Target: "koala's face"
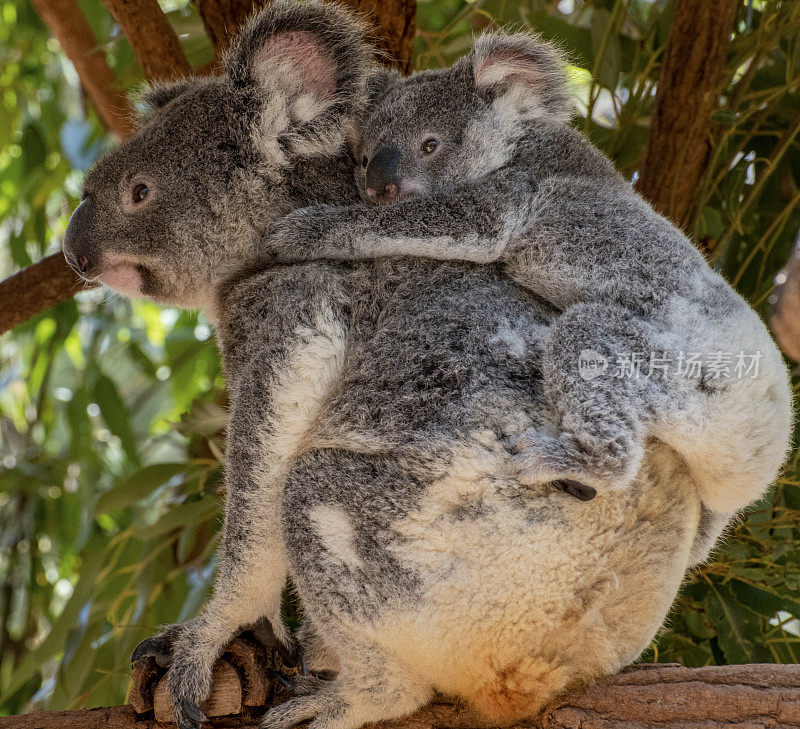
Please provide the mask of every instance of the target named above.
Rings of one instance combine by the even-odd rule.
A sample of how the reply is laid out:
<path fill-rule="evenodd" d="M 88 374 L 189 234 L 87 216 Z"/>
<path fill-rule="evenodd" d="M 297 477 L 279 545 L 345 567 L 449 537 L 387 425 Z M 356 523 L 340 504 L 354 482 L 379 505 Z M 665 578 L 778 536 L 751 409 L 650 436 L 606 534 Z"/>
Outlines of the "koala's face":
<path fill-rule="evenodd" d="M 418 74 L 400 83 L 381 97 L 362 127 L 356 154 L 359 188 L 367 198 L 380 204 L 392 203 L 414 195 L 429 193 L 458 184 L 475 168 L 474 146 L 471 139 L 474 124 L 488 113 L 488 104 L 477 94 L 465 75 L 449 71 L 432 71 Z"/>
<path fill-rule="evenodd" d="M 521 34 L 508 36 L 487 34 L 478 38 L 472 51 L 449 69 L 423 72 L 406 79 L 384 79 L 381 87 L 376 88 L 369 113 L 362 125 L 354 150 L 359 188 L 364 197 L 380 204 L 393 203 L 411 196 L 443 191 L 488 173 L 504 165 L 513 157 L 516 143 L 528 124 L 542 118 L 561 122 L 569 116 L 569 104 L 561 58 L 556 49 L 529 35 Z"/>
<path fill-rule="evenodd" d="M 248 223 L 248 213 L 243 204 L 248 181 L 247 168 L 255 166 L 256 156 L 250 138 L 250 126 L 238 93 L 229 82 L 221 79 L 208 82 L 197 80 L 185 84 L 166 105 L 151 112 L 139 132 L 102 158 L 85 178 L 81 203 L 74 213 L 64 241 L 64 253 L 70 265 L 88 279 L 96 279 L 126 296 L 142 296 L 186 306 L 203 306 L 202 296 L 231 253 L 249 248 L 258 232 Z M 261 192 L 266 201 L 279 195 L 279 185 L 272 190 L 261 184 Z"/>
<path fill-rule="evenodd" d="M 325 197 L 317 175 L 305 184 L 301 178 L 314 162 L 342 155 L 344 135 L 365 100 L 365 86 L 376 70 L 363 28 L 348 12 L 333 4 L 284 2 L 277 0 L 255 16 L 233 44 L 225 62 L 225 74 L 214 79 L 190 79 L 151 90 L 145 97 L 150 109 L 137 133 L 101 159 L 85 178 L 82 199 L 68 226 L 62 249 L 70 266 L 84 278 L 102 283 L 127 296 L 143 296 L 166 303 L 211 309 L 217 284 L 258 256 L 258 243 L 272 221 L 303 203 L 303 195 Z M 341 185 L 350 187 L 350 176 Z"/>

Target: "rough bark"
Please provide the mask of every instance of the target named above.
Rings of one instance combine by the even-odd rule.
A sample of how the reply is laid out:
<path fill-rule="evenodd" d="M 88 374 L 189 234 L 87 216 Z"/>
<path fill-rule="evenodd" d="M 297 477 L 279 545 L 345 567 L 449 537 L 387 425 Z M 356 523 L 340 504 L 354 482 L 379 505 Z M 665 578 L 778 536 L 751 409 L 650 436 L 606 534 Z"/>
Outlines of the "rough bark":
<path fill-rule="evenodd" d="M 221 58 L 236 32 L 255 10 L 267 4 L 269 0 L 194 0 L 196 4 L 207 34 L 213 46 L 216 60 Z"/>
<path fill-rule="evenodd" d="M 739 0 L 680 0 L 676 8 L 662 62 L 644 161 L 635 187 L 656 209 L 680 226 L 686 225 L 705 174 L 711 147 L 708 132 L 712 114 L 718 105 L 720 83 Z"/>
<path fill-rule="evenodd" d="M 67 265 L 63 255 L 59 252 L 51 255 L 11 276 L 0 283 L 0 334 L 22 323 L 36 314 L 72 297 L 76 292 L 92 287 L 83 282 Z"/>
<path fill-rule="evenodd" d="M 133 127 L 133 113 L 126 95 L 118 86 L 116 76 L 108 64 L 104 53 L 75 0 L 32 0 L 32 4 L 75 68 L 81 83 L 107 128 L 118 138 L 125 138 L 131 134 Z"/>
<path fill-rule="evenodd" d="M 585 690 L 567 697 L 538 720 L 517 725 L 529 729 L 708 729 L 725 727 L 785 729 L 800 726 L 800 666 L 763 664 L 689 669 L 674 664 L 640 666 L 596 683 Z M 0 718 L 0 729 L 155 729 L 166 725 L 156 723 L 150 714 L 140 715 L 130 706 L 69 712 L 43 712 L 15 717 Z M 437 699 L 409 717 L 382 723 L 380 729 L 475 729 L 484 725 L 468 710 L 443 699 Z M 208 725 L 218 727 L 253 726 L 261 710 L 246 709 L 241 717 L 214 717 Z"/>
<path fill-rule="evenodd" d="M 417 0 L 342 0 L 343 4 L 354 10 L 367 20 L 374 30 L 374 37 L 378 47 L 386 56 L 381 59 L 398 68 L 405 76 L 413 70 L 413 45 L 416 26 L 416 10 Z"/>
<path fill-rule="evenodd" d="M 800 362 L 800 236 L 789 261 L 786 266 L 777 276 L 775 290 L 770 299 L 771 311 L 770 326 L 775 337 L 783 352 L 795 361 Z"/>
<path fill-rule="evenodd" d="M 136 58 L 141 66 L 148 81 L 167 81 L 190 75 L 191 69 L 175 32 L 158 4 L 157 0 L 103 0 L 107 6 L 129 42 Z"/>

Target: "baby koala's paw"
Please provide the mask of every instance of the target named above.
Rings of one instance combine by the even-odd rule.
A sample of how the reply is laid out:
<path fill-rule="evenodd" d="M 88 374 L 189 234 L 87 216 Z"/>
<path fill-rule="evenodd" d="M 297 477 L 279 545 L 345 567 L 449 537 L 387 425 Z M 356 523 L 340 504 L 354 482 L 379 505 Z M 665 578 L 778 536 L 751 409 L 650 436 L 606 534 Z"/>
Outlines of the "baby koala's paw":
<path fill-rule="evenodd" d="M 517 444 L 517 454 L 513 456 L 511 462 L 521 483 L 528 484 L 552 483 L 558 488 L 581 500 L 589 500 L 601 492 L 628 488 L 638 468 L 638 462 L 631 464 L 628 459 L 596 452 L 579 444 L 568 436 L 553 437 L 530 428 L 521 436 Z"/>
<path fill-rule="evenodd" d="M 319 205 L 297 210 L 275 221 L 269 228 L 266 239 L 266 250 L 282 262 L 294 262 L 312 260 L 321 256 L 321 243 L 330 227 L 329 223 L 330 211 L 336 209 L 331 206 Z"/>

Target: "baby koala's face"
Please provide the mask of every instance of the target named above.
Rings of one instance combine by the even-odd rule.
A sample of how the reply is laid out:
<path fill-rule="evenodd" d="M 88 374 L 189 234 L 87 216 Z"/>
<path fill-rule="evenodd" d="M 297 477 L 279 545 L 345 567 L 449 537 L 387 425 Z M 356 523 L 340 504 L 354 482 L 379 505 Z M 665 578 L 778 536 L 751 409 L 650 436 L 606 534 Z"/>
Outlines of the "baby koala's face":
<path fill-rule="evenodd" d="M 474 173 L 476 155 L 480 153 L 471 142 L 473 123 L 486 111 L 487 105 L 475 92 L 465 78 L 452 70 L 421 73 L 400 82 L 382 97 L 363 126 L 356 149 L 357 179 L 362 196 L 378 204 L 390 204 L 412 196 L 445 190 L 459 184 Z"/>

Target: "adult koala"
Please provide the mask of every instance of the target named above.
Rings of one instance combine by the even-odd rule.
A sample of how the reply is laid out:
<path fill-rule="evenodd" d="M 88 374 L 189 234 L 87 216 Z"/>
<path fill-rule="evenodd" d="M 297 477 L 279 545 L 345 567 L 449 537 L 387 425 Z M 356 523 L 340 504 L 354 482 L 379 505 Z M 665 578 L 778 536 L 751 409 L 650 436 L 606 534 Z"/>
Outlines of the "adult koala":
<path fill-rule="evenodd" d="M 203 718 L 199 707 L 210 691 L 213 663 L 235 633 L 265 617 L 287 649 L 292 641 L 280 617 L 280 592 L 290 575 L 317 634 L 307 647 L 310 668 L 323 669 L 328 656 L 339 671 L 335 680 L 299 679 L 297 697 L 267 713 L 261 725 L 281 729 L 312 718 L 319 729 L 346 729 L 412 712 L 437 691 L 465 698 L 488 720 L 505 724 L 536 713 L 569 686 L 617 670 L 643 651 L 663 619 L 688 565 L 701 514 L 696 489 L 673 452 L 654 442 L 632 490 L 602 494 L 589 506 L 545 484 L 523 488 L 508 467 L 514 442 L 528 426 L 551 430 L 554 416 L 543 406 L 538 365 L 540 341 L 556 311 L 513 283 L 497 267 L 406 259 L 276 266 L 261 257 L 262 236 L 275 217 L 312 202 L 343 204 L 359 199 L 344 142 L 375 69 L 360 26 L 334 5 L 274 3 L 254 19 L 234 44 L 220 78 L 192 79 L 151 91 L 151 109 L 137 134 L 109 154 L 86 176 L 82 202 L 71 218 L 64 243 L 65 257 L 76 270 L 122 293 L 205 310 L 216 327 L 231 394 L 225 522 L 215 593 L 200 615 L 143 643 L 135 655 L 160 654 L 171 661 L 168 682 L 180 727 L 196 727 Z"/>

